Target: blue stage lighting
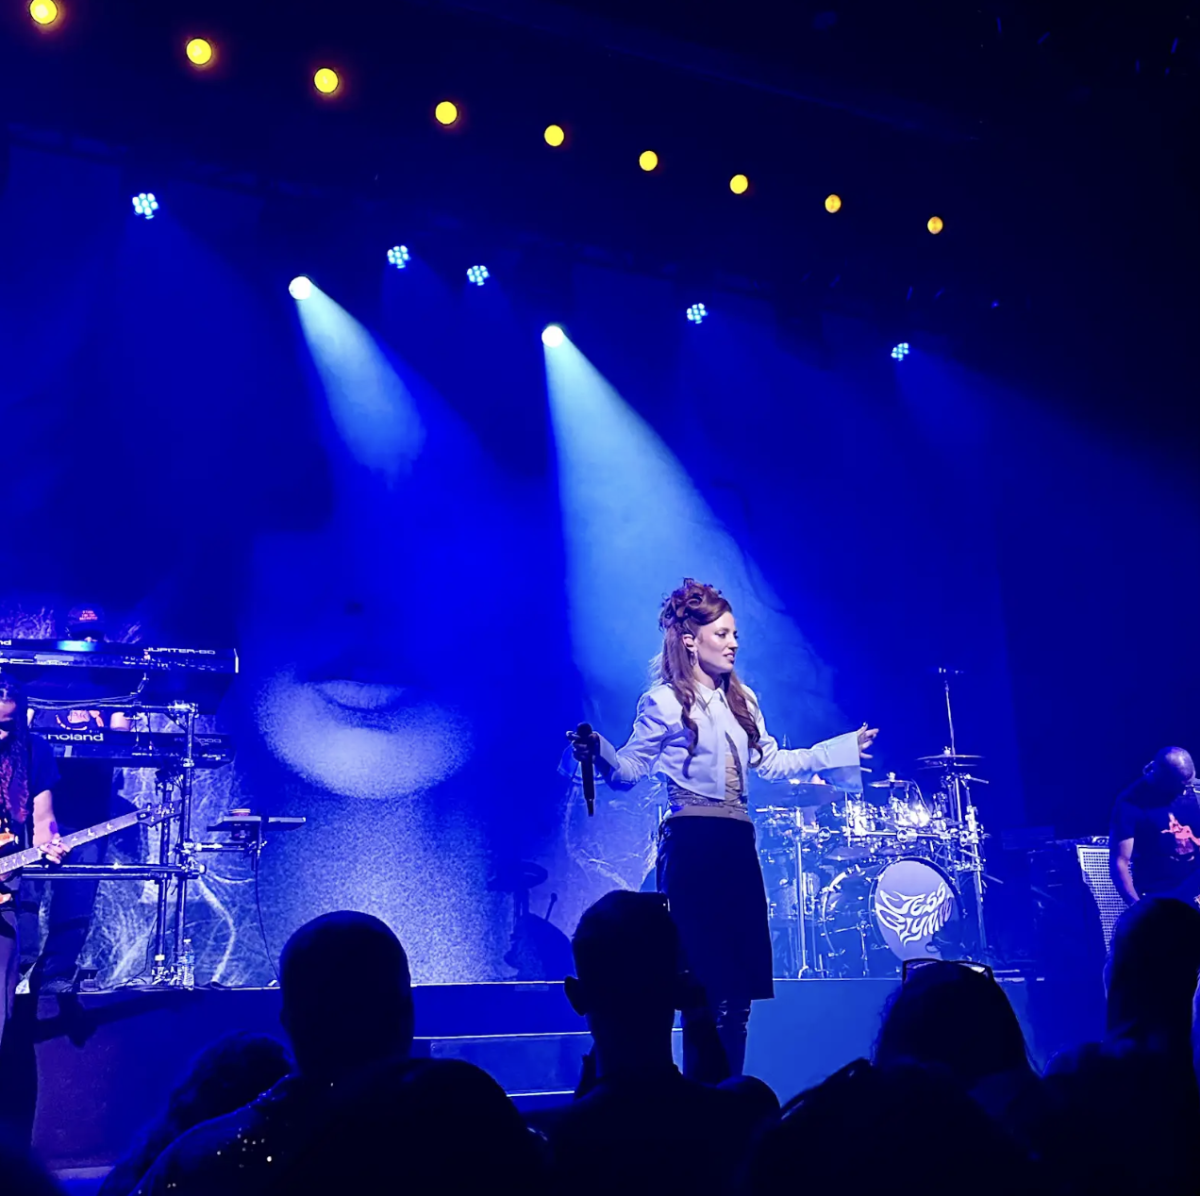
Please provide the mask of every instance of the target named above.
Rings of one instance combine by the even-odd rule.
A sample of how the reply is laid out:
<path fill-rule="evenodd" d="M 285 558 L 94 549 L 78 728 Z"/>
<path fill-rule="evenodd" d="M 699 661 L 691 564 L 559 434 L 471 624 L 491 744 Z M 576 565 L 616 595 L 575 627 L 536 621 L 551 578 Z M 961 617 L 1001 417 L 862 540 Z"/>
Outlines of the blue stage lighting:
<path fill-rule="evenodd" d="M 686 313 L 688 321 L 699 324 L 708 316 L 706 307 L 703 303 L 697 303 L 688 307 Z"/>
<path fill-rule="evenodd" d="M 159 203 L 153 193 L 140 193 L 131 198 L 135 214 L 148 220 L 153 218 L 159 207 Z"/>
<path fill-rule="evenodd" d="M 902 361 L 911 351 L 910 346 L 908 342 L 901 342 L 894 347 L 891 352 L 891 357 L 898 361 Z"/>
<path fill-rule="evenodd" d="M 406 246 L 401 245 L 397 245 L 388 250 L 387 257 L 388 262 L 398 269 L 404 269 L 409 261 L 411 256 L 409 251 Z"/>
<path fill-rule="evenodd" d="M 549 348 L 555 348 L 562 345 L 565 339 L 565 334 L 562 328 L 554 323 L 546 327 L 542 333 L 542 341 L 545 346 Z"/>
<path fill-rule="evenodd" d="M 477 286 L 483 286 L 489 276 L 486 266 L 476 265 L 469 268 L 466 273 L 468 281 Z"/>
<path fill-rule="evenodd" d="M 298 276 L 289 283 L 288 289 L 291 296 L 297 300 L 304 300 L 309 298 L 313 291 L 313 285 L 310 279 L 305 276 Z"/>

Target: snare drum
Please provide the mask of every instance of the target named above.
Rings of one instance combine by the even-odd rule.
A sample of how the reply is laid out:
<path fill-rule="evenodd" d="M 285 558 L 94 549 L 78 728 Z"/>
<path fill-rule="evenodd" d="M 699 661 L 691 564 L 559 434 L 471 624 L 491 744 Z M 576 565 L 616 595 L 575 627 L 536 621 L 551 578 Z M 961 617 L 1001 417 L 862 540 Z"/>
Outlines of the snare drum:
<path fill-rule="evenodd" d="M 827 968 L 834 977 L 897 976 L 905 959 L 955 958 L 962 954 L 962 907 L 959 893 L 949 874 L 934 862 L 911 856 L 890 861 L 869 862 L 846 869 L 822 892 L 819 905 L 818 930 Z"/>

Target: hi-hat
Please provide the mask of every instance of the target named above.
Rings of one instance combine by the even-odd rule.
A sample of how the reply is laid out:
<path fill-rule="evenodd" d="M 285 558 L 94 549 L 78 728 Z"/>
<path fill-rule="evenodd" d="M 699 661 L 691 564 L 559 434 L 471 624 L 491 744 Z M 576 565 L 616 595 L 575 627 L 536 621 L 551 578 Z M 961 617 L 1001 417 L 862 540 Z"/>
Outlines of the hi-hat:
<path fill-rule="evenodd" d="M 902 791 L 910 789 L 913 785 L 913 782 L 897 778 L 893 775 L 889 775 L 887 779 L 868 782 L 868 787 L 889 789 L 895 791 Z"/>

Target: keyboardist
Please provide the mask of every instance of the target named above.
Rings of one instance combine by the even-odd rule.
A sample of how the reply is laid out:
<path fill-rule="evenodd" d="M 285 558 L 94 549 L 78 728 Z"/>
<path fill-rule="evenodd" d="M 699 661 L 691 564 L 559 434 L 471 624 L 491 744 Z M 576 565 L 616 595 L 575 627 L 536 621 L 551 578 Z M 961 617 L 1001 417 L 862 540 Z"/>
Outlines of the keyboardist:
<path fill-rule="evenodd" d="M 98 883 L 90 880 L 54 881 L 24 881 L 21 896 L 22 967 L 28 977 L 31 991 L 47 994 L 71 992 L 76 988 L 80 955 L 89 933 L 97 895 Z M 54 790 L 55 811 L 62 835 L 105 821 L 112 815 L 114 768 L 103 760 L 63 759 L 59 761 L 60 778 Z M 130 730 L 130 720 L 124 713 L 91 709 L 63 711 L 40 710 L 33 716 L 32 731 L 41 731 Z M 107 641 L 104 610 L 94 606 L 73 607 L 66 620 L 66 639 L 93 643 Z M 107 839 L 79 846 L 72 855 L 72 863 L 91 864 L 103 862 Z M 42 907 L 46 907 L 46 938 L 40 945 L 39 926 Z"/>

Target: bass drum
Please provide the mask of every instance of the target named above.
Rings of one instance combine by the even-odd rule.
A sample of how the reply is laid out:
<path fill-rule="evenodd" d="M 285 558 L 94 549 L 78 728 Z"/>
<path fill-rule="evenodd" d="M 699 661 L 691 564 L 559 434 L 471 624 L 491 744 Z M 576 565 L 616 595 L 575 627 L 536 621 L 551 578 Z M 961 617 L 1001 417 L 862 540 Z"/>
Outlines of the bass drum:
<path fill-rule="evenodd" d="M 888 861 L 853 866 L 840 873 L 819 897 L 818 929 L 828 974 L 840 978 L 863 977 L 889 977 L 898 975 L 905 959 L 961 959 L 963 952 L 963 913 L 959 893 L 948 872 L 925 858 L 909 857 Z"/>

